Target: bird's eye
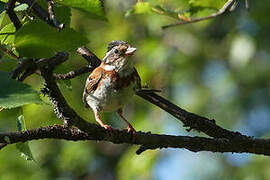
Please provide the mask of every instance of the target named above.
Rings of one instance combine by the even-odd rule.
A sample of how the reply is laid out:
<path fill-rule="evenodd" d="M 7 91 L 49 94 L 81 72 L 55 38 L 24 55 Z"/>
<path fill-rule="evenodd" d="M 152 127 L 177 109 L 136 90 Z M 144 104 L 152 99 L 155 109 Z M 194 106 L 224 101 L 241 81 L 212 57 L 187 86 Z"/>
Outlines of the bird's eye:
<path fill-rule="evenodd" d="M 119 52 L 117 48 L 116 50 L 115 48 L 114 53 L 118 53 Z"/>

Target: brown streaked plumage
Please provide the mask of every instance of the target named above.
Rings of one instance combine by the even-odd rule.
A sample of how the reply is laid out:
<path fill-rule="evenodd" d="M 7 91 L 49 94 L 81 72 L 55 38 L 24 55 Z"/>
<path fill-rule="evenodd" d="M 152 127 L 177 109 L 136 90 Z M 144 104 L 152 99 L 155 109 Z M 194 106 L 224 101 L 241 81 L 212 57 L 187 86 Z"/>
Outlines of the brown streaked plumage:
<path fill-rule="evenodd" d="M 108 51 L 105 56 L 102 63 L 90 74 L 86 81 L 85 87 L 83 95 L 83 100 L 87 105 L 91 107 L 95 114 L 96 121 L 103 127 L 106 129 L 111 130 L 110 126 L 103 123 L 100 118 L 99 112 L 104 111 L 117 111 L 119 115 L 128 125 L 128 131 L 132 131 L 134 135 L 137 134 L 135 130 L 122 114 L 122 108 L 135 93 L 137 90 L 141 89 L 141 81 L 137 71 L 133 65 L 133 63 L 129 56 L 133 55 L 137 48 L 132 48 L 129 44 L 123 41 L 112 41 L 108 47 Z"/>

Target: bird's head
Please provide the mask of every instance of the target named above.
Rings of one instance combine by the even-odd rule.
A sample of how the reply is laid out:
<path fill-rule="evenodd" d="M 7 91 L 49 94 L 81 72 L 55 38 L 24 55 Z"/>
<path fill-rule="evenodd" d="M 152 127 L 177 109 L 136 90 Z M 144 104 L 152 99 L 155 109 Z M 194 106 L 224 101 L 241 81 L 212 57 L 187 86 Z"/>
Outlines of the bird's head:
<path fill-rule="evenodd" d="M 104 58 L 103 57 L 103 61 L 108 70 L 110 69 L 114 69 L 117 71 L 119 71 L 126 68 L 131 67 L 133 63 L 131 61 L 129 57 L 133 55 L 135 53 L 136 49 L 127 43 L 123 41 L 111 41 L 108 46 L 108 50 Z"/>

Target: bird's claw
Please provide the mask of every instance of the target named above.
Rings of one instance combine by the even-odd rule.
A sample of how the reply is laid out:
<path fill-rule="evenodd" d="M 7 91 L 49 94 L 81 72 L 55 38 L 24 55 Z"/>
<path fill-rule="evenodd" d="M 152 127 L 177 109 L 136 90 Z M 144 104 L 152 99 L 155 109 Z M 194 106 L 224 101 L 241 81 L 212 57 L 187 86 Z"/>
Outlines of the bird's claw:
<path fill-rule="evenodd" d="M 108 131 L 110 135 L 112 135 L 113 129 L 112 127 L 106 124 L 102 126 L 104 127 L 103 128 L 107 130 Z"/>
<path fill-rule="evenodd" d="M 132 136 L 133 136 L 132 140 L 134 141 L 136 137 L 136 133 L 137 133 L 135 129 L 131 126 L 128 126 L 127 131 L 128 133 L 132 132 Z"/>

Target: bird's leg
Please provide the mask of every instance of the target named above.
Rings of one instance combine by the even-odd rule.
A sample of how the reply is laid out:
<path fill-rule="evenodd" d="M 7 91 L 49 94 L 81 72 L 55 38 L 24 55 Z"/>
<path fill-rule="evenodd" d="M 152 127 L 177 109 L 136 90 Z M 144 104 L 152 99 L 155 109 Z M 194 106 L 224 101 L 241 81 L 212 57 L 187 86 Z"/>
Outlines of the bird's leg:
<path fill-rule="evenodd" d="M 104 128 L 107 130 L 111 131 L 114 129 L 110 128 L 112 127 L 108 125 L 103 123 L 103 121 L 102 121 L 98 112 L 95 112 L 95 118 L 98 123 Z"/>
<path fill-rule="evenodd" d="M 119 109 L 117 112 L 121 119 L 125 121 L 126 122 L 128 126 L 127 130 L 128 132 L 132 131 L 134 137 L 135 135 L 136 137 L 136 131 L 128 121 L 123 115 L 122 113 L 122 109 Z"/>

